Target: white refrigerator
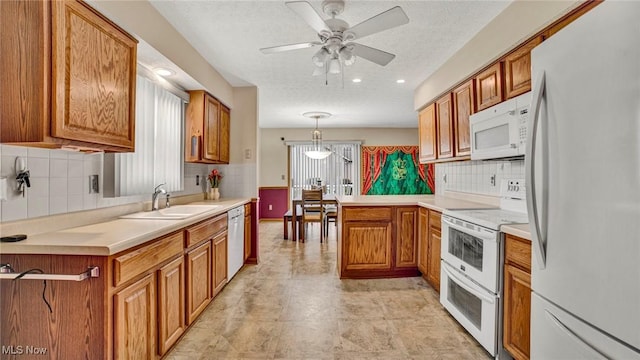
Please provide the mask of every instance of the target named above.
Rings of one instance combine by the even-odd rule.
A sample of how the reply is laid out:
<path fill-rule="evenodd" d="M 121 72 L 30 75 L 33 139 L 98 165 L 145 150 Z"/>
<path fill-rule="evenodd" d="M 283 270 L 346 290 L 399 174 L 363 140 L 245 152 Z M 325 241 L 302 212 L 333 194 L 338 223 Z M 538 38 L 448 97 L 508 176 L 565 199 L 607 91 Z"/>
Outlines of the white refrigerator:
<path fill-rule="evenodd" d="M 640 2 L 607 0 L 593 9 L 532 50 L 532 102 L 525 160 L 526 165 L 528 211 L 532 236 L 533 261 L 532 274 L 531 359 L 640 359 Z"/>

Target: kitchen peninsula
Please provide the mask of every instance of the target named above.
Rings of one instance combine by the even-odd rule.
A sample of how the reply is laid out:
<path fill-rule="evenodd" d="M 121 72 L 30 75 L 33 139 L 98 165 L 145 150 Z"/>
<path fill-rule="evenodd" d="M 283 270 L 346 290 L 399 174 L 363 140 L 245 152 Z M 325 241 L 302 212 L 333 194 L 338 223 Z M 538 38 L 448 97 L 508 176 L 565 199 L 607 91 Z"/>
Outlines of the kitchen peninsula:
<path fill-rule="evenodd" d="M 361 195 L 359 196 L 338 196 L 338 270 L 340 278 L 384 278 L 418 276 L 420 271 L 425 273 L 427 269 L 419 264 L 420 258 L 425 258 L 429 240 L 437 241 L 438 261 L 439 259 L 439 234 L 429 239 L 428 220 L 433 217 L 439 230 L 439 214 L 446 209 L 473 209 L 495 207 L 493 204 L 466 200 L 455 197 L 436 195 Z M 426 215 L 428 210 L 433 216 Z"/>

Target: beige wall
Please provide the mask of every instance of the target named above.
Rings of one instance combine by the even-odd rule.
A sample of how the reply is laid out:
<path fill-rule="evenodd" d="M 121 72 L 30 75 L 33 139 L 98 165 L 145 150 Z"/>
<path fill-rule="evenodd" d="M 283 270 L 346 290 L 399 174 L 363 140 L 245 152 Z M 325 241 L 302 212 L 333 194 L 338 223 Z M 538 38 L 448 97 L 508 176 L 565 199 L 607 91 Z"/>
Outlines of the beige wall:
<path fill-rule="evenodd" d="M 235 107 L 232 87 L 188 42 L 181 34 L 177 32 L 167 20 L 147 1 L 122 1 L 90 0 L 90 4 L 127 31 L 142 39 L 196 80 L 208 91 L 222 102 L 231 108 Z"/>
<path fill-rule="evenodd" d="M 286 141 L 311 141 L 311 129 L 281 129 L 261 128 L 259 138 L 260 163 L 259 168 L 259 186 L 286 186 L 287 166 L 288 157 L 287 147 L 281 137 Z M 324 140 L 363 140 L 363 146 L 390 145 L 418 145 L 418 134 L 416 128 L 360 128 L 344 129 L 322 129 Z M 284 174 L 285 179 L 281 178 Z"/>
<path fill-rule="evenodd" d="M 258 91 L 257 87 L 235 87 L 233 91 L 234 106 L 231 112 L 231 120 L 230 157 L 230 164 L 257 164 L 257 140 L 258 118 Z M 247 149 L 249 157 L 247 159 Z"/>
<path fill-rule="evenodd" d="M 433 74 L 415 89 L 414 96 L 414 108 L 418 110 L 433 101 L 438 96 L 499 58 L 519 44 L 580 4 L 579 1 L 568 0 L 556 1 L 514 1 L 501 13 L 476 35 Z"/>

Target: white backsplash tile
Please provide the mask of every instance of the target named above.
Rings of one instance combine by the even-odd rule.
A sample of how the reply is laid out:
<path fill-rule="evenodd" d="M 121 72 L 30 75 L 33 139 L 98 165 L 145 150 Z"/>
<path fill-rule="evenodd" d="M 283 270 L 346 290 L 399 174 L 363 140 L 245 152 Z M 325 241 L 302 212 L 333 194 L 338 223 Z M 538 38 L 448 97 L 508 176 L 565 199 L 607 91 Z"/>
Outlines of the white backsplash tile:
<path fill-rule="evenodd" d="M 27 208 L 28 218 L 32 218 L 45 216 L 49 215 L 49 197 L 39 196 L 33 196 L 33 194 L 29 194 L 31 195 L 27 197 Z"/>
<path fill-rule="evenodd" d="M 0 177 L 7 177 L 7 200 L 0 202 L 0 222 L 6 222 L 69 212 L 80 211 L 125 204 L 150 201 L 152 193 L 133 196 L 112 198 L 103 198 L 102 193 L 90 194 L 88 176 L 96 174 L 100 175 L 100 186 L 102 190 L 103 178 L 102 164 L 103 160 L 103 153 L 87 154 L 63 150 L 40 149 L 8 145 L 0 145 Z M 218 168 L 224 176 L 221 185 L 222 197 L 257 197 L 257 168 L 255 164 L 212 165 L 184 163 L 184 175 L 183 191 L 170 192 L 172 197 L 177 196 L 201 193 L 208 189 L 207 174 L 214 168 Z M 15 160 L 17 156 L 24 157 L 30 173 L 32 186 L 26 190 L 25 197 L 16 191 L 17 185 L 15 178 Z M 196 185 L 196 175 L 199 175 L 199 185 Z"/>
<path fill-rule="evenodd" d="M 436 194 L 443 194 L 447 190 L 492 195 L 499 195 L 499 188 L 501 180 L 505 178 L 524 178 L 525 173 L 523 160 L 502 161 L 500 160 L 490 160 L 488 161 L 472 161 L 449 163 L 440 163 L 435 165 L 436 177 Z M 495 181 L 492 185 L 492 177 L 495 177 Z"/>
<path fill-rule="evenodd" d="M 28 215 L 27 210 L 27 198 L 21 196 L 9 201 L 5 201 L 1 202 L 2 210 L 3 221 L 11 221 L 15 220 L 26 219 Z"/>
<path fill-rule="evenodd" d="M 49 159 L 49 176 L 52 178 L 67 178 L 68 174 L 68 160 L 64 159 L 57 159 Z"/>

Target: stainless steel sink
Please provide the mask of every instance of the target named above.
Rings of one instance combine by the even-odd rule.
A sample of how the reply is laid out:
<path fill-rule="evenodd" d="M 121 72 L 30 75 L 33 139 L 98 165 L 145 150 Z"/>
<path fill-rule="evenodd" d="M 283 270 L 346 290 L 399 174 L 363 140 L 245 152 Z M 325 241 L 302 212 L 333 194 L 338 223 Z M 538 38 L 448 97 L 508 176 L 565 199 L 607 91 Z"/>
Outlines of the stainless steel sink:
<path fill-rule="evenodd" d="M 221 207 L 221 205 L 177 205 L 168 208 L 152 211 L 141 212 L 120 216 L 120 218 L 127 219 L 143 219 L 156 220 L 160 219 L 175 220 L 184 219 Z"/>

